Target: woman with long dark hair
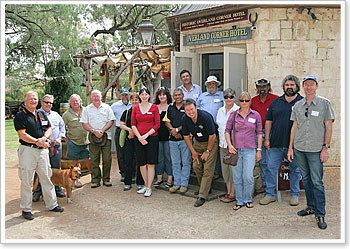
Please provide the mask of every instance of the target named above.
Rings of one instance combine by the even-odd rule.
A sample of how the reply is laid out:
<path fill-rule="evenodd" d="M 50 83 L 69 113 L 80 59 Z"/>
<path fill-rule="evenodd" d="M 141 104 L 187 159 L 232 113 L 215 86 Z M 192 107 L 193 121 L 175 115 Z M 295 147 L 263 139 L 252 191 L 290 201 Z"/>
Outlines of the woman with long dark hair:
<path fill-rule="evenodd" d="M 158 106 L 149 102 L 150 98 L 150 91 L 146 88 L 141 88 L 139 92 L 141 103 L 137 105 L 133 108 L 131 123 L 132 130 L 137 138 L 135 141 L 137 159 L 137 163 L 140 169 L 145 185 L 144 187 L 137 191 L 137 193 L 142 194 L 146 197 L 150 197 L 152 194 L 152 190 L 151 188 L 155 174 L 155 166 L 158 162 L 158 130 L 160 126 L 160 118 Z"/>

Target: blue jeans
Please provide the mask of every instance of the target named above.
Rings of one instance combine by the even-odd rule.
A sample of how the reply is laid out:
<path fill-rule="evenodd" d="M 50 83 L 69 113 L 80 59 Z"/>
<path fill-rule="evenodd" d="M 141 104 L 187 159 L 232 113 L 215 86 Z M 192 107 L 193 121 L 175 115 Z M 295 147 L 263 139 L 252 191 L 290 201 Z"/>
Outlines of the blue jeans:
<path fill-rule="evenodd" d="M 282 162 L 284 158 L 287 158 L 288 148 L 270 148 L 270 151 L 268 155 L 268 165 L 266 173 L 266 196 L 273 197 L 275 196 L 275 191 L 277 182 L 276 182 L 278 171 Z M 291 188 L 290 195 L 293 197 L 299 197 L 300 187 L 299 181 L 300 182 L 301 175 L 296 159 L 291 162 L 288 161 L 290 173 L 289 172 L 290 184 L 290 190 Z"/>
<path fill-rule="evenodd" d="M 172 168 L 173 173 L 174 177 L 174 185 L 183 186 L 187 187 L 188 186 L 189 178 L 191 167 L 191 160 L 192 156 L 190 151 L 184 140 L 180 140 L 182 141 L 169 141 L 171 154 Z M 181 168 L 181 164 L 182 162 L 182 166 Z"/>
<path fill-rule="evenodd" d="M 256 149 L 241 148 L 237 148 L 238 154 L 238 161 L 236 166 L 232 166 L 232 170 L 234 186 L 236 194 L 237 205 L 242 205 L 248 202 L 252 202 L 252 193 L 254 185 L 254 178 L 253 171 L 255 166 L 256 158 Z"/>
<path fill-rule="evenodd" d="M 261 160 L 259 161 L 260 171 L 260 175 L 262 180 L 263 186 L 266 186 L 266 175 L 268 160 L 268 152 L 266 148 L 264 147 L 265 133 L 263 130 L 262 150 L 261 153 Z M 258 147 L 258 143 L 257 134 L 255 137 L 256 142 L 256 146 Z"/>
<path fill-rule="evenodd" d="M 305 152 L 294 149 L 295 157 L 298 162 L 302 177 L 302 180 L 306 195 L 307 202 L 307 206 L 310 208 L 315 209 L 315 216 L 319 216 L 324 217 L 326 213 L 325 208 L 325 191 L 323 183 L 323 164 L 320 159 L 320 152 Z"/>
<path fill-rule="evenodd" d="M 168 176 L 173 176 L 171 164 L 170 149 L 169 145 L 169 141 L 159 141 L 159 147 L 158 160 L 158 164 L 156 164 L 156 175 L 163 175 L 164 171 L 166 172 Z"/>

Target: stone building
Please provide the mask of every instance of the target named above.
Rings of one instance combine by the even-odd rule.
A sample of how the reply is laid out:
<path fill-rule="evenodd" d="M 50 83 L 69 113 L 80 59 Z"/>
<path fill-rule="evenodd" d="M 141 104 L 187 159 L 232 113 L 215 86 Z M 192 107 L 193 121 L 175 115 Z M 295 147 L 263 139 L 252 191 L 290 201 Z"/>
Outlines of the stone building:
<path fill-rule="evenodd" d="M 289 74 L 294 74 L 301 80 L 305 75 L 314 74 L 319 80 L 318 94 L 330 99 L 335 111 L 336 121 L 334 122 L 330 153 L 330 157 L 326 164 L 329 170 L 339 176 L 339 169 L 341 162 L 341 53 L 345 53 L 341 46 L 341 4 L 323 4 L 317 3 L 309 5 L 297 4 L 290 5 L 284 4 L 267 5 L 247 4 L 240 4 L 226 5 L 222 4 L 208 5 L 185 5 L 172 16 L 166 18 L 175 43 L 177 52 L 173 52 L 171 82 L 172 89 L 181 84 L 178 73 L 185 68 L 192 72 L 192 79 L 194 83 L 200 84 L 205 92 L 204 83 L 208 75 L 216 75 L 223 84 L 223 90 L 229 87 L 234 88 L 238 96 L 242 90 L 246 90 L 255 97 L 255 80 L 262 78 L 269 79 L 274 93 L 278 95 L 283 93 L 281 83 L 284 77 Z M 301 95 L 305 94 L 300 90 Z"/>

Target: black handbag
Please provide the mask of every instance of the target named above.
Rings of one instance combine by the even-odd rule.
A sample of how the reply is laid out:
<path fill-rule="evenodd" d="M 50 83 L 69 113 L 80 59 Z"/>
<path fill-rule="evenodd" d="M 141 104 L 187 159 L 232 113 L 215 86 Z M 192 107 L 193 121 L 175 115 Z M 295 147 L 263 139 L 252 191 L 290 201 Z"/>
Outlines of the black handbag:
<path fill-rule="evenodd" d="M 238 157 L 238 151 L 236 154 L 230 153 L 228 150 L 225 155 L 223 157 L 223 162 L 228 165 L 235 166 L 237 165 Z M 233 138 L 233 147 L 237 146 L 236 145 L 235 136 L 235 124 L 236 110 L 234 113 L 233 127 L 231 135 Z"/>

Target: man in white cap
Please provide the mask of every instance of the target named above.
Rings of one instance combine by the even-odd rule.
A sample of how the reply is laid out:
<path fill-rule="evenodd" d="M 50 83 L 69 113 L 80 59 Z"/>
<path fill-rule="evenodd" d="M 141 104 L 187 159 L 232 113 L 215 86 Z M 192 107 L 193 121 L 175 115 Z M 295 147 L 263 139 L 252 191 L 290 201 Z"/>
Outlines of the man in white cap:
<path fill-rule="evenodd" d="M 316 91 L 318 87 L 318 79 L 313 75 L 309 75 L 304 78 L 302 85 L 305 93 L 305 98 L 299 101 L 295 104 L 290 118 L 293 122 L 290 137 L 290 141 L 288 153 L 288 161 L 297 160 L 301 172 L 303 185 L 305 190 L 307 204 L 307 208 L 297 212 L 297 215 L 304 216 L 315 214 L 317 224 L 320 229 L 326 229 L 327 225 L 324 219 L 326 213 L 325 208 L 325 191 L 323 183 L 323 163 L 327 161 L 328 157 L 328 151 L 330 147 L 330 142 L 332 134 L 332 126 L 335 118 L 333 109 L 329 100 L 323 97 L 316 95 Z"/>
<path fill-rule="evenodd" d="M 120 100 L 112 104 L 111 107 L 116 118 L 115 124 L 116 128 L 115 133 L 115 141 L 117 153 L 117 158 L 118 162 L 119 172 L 121 175 L 121 181 L 124 181 L 124 174 L 125 170 L 124 161 L 123 151 L 119 144 L 119 138 L 121 130 L 120 125 L 120 119 L 122 115 L 125 110 L 129 110 L 132 106 L 129 101 L 129 93 L 128 89 L 124 88 L 123 87 L 120 91 Z"/>
<path fill-rule="evenodd" d="M 204 110 L 210 113 L 212 116 L 216 124 L 216 119 L 218 111 L 224 104 L 224 100 L 223 93 L 222 91 L 218 91 L 218 88 L 221 84 L 221 82 L 217 80 L 217 76 L 209 76 L 206 81 L 205 84 L 207 88 L 207 92 L 202 93 L 199 97 L 196 102 L 197 108 L 200 110 Z M 216 179 L 220 177 L 221 171 L 221 164 L 220 160 L 217 160 L 215 168 L 214 179 Z M 220 157 L 219 152 L 218 154 L 219 159 Z"/>

